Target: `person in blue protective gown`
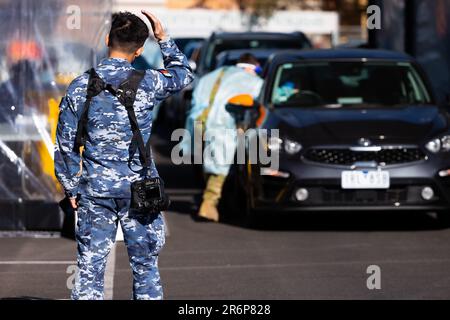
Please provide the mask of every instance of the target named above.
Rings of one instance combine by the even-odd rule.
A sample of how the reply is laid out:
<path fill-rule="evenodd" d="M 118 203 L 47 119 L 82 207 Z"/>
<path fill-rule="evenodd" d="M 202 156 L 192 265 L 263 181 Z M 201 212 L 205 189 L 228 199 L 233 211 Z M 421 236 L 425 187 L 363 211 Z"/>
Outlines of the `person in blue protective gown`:
<path fill-rule="evenodd" d="M 203 170 L 207 179 L 202 201 L 197 216 L 210 221 L 219 221 L 219 214 L 217 206 L 221 196 L 223 185 L 233 160 L 237 145 L 237 133 L 236 122 L 232 114 L 226 111 L 226 104 L 232 97 L 243 94 L 248 94 L 256 98 L 262 87 L 263 81 L 258 75 L 259 63 L 253 55 L 246 53 L 241 56 L 236 65 L 222 67 L 207 74 L 201 78 L 193 94 L 193 107 L 188 117 L 186 125 L 188 131 L 193 132 L 195 122 L 204 124 L 204 135 Z M 190 146 L 186 142 L 183 146 L 183 152 L 190 151 Z"/>

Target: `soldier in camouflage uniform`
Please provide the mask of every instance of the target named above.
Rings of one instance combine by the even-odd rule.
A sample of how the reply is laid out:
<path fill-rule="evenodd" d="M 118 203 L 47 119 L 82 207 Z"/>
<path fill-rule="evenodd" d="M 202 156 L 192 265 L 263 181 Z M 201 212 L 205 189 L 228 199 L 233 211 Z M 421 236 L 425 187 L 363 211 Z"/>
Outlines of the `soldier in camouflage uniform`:
<path fill-rule="evenodd" d="M 72 299 L 103 299 L 104 274 L 107 256 L 114 243 L 118 222 L 121 224 L 133 274 L 133 299 L 162 299 L 163 295 L 158 268 L 158 254 L 165 242 L 165 228 L 161 213 L 136 216 L 129 209 L 131 196 L 130 183 L 142 178 L 142 174 L 128 165 L 129 149 L 132 138 L 132 131 L 125 107 L 109 92 L 103 91 L 92 99 L 88 113 L 87 138 L 85 149 L 81 156 L 74 146 L 78 120 L 81 115 L 86 97 L 88 74 L 83 74 L 74 80 L 70 85 L 65 96 L 61 101 L 55 152 L 55 173 L 73 207 L 78 210 L 77 233 L 79 271 L 72 294 Z M 194 79 L 187 60 L 179 50 L 173 41 L 166 36 L 159 20 L 151 14 L 143 11 L 151 23 L 154 35 L 160 46 L 166 70 L 147 70 L 137 92 L 134 108 L 144 140 L 149 139 L 152 125 L 152 109 L 163 99 L 187 86 Z M 123 81 L 127 79 L 133 69 L 130 63 L 142 53 L 144 43 L 150 33 L 145 23 L 135 15 L 125 12 L 113 15 L 111 30 L 107 39 L 109 50 L 109 57 L 101 62 L 95 69 L 102 80 L 116 88 Z M 151 176 L 155 178 L 158 174 L 152 159 Z M 139 154 L 132 157 L 135 165 L 139 164 Z"/>

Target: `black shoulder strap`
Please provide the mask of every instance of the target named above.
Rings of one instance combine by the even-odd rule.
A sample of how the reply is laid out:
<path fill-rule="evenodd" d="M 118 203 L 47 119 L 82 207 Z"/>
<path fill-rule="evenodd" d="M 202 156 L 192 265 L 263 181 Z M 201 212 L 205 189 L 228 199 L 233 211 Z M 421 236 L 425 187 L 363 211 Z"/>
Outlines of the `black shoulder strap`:
<path fill-rule="evenodd" d="M 137 70 L 133 70 L 130 75 L 125 81 L 121 83 L 116 91 L 116 96 L 127 111 L 133 134 L 129 151 L 129 162 L 131 162 L 137 150 L 139 150 L 140 158 L 143 168 L 149 170 L 151 163 L 151 157 L 150 138 L 145 145 L 139 126 L 134 109 L 134 104 L 136 96 L 140 83 L 145 76 L 145 72 Z"/>
<path fill-rule="evenodd" d="M 103 80 L 99 76 L 96 72 L 94 68 L 92 68 L 85 72 L 89 74 L 89 78 L 87 86 L 87 93 L 86 98 L 81 116 L 78 122 L 76 137 L 74 148 L 77 152 L 80 147 L 84 147 L 86 142 L 87 132 L 88 113 L 90 105 L 92 98 L 99 94 L 105 88 L 105 84 Z"/>
<path fill-rule="evenodd" d="M 133 134 L 129 151 L 129 161 L 131 161 L 138 148 L 140 155 L 140 159 L 143 167 L 147 169 L 151 166 L 151 157 L 150 138 L 145 145 L 141 133 L 133 106 L 140 83 L 145 76 L 145 72 L 137 70 L 132 70 L 130 75 L 126 80 L 122 82 L 116 90 L 109 84 L 107 84 L 101 79 L 92 67 L 88 72 L 89 76 L 86 99 L 82 113 L 78 123 L 75 145 L 75 150 L 79 150 L 80 147 L 85 146 L 87 134 L 88 111 L 92 98 L 99 94 L 101 91 L 106 90 L 113 94 L 125 108 L 127 111 Z"/>
<path fill-rule="evenodd" d="M 117 89 L 115 94 L 118 99 L 120 103 L 126 107 L 132 107 L 134 103 L 135 99 L 140 83 L 145 76 L 145 72 L 143 71 L 133 69 L 131 72 L 129 77 L 121 83 Z"/>

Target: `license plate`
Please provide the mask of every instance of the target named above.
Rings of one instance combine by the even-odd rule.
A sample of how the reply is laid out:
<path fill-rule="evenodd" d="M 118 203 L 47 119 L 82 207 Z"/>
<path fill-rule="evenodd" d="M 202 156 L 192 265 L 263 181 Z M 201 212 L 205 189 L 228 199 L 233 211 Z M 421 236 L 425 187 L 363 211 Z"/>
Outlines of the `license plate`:
<path fill-rule="evenodd" d="M 355 170 L 351 171 L 343 171 L 341 175 L 341 187 L 344 189 L 388 189 L 390 185 L 390 177 L 388 171 L 374 170 L 370 171 L 362 170 Z"/>

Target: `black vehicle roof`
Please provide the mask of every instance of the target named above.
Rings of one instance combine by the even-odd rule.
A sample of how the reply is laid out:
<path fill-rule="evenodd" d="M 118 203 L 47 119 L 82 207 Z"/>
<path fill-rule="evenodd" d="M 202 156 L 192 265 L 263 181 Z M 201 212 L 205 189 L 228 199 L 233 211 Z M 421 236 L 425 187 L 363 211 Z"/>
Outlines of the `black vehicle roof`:
<path fill-rule="evenodd" d="M 380 60 L 403 61 L 413 61 L 414 59 L 409 55 L 399 52 L 376 49 L 312 49 L 310 50 L 290 50 L 277 53 L 274 55 L 272 61 L 275 60 L 279 63 L 301 60 L 328 60 L 351 59 L 358 60 L 369 59 Z"/>
<path fill-rule="evenodd" d="M 253 54 L 254 56 L 261 57 L 267 57 L 277 52 L 284 51 L 286 50 L 282 50 L 274 48 L 266 49 L 268 48 L 260 49 L 256 49 L 250 48 L 248 49 L 235 49 L 222 51 L 222 52 L 218 54 L 218 56 L 222 56 L 226 55 L 229 58 L 239 58 L 242 54 L 247 53 Z"/>
<path fill-rule="evenodd" d="M 206 39 L 202 37 L 186 37 L 180 36 L 182 37 L 176 37 L 172 38 L 176 41 L 178 40 L 191 41 L 201 41 Z"/>
<path fill-rule="evenodd" d="M 212 38 L 229 39 L 249 39 L 254 40 L 263 39 L 277 39 L 281 38 L 288 39 L 302 37 L 305 35 L 300 31 L 298 32 L 287 33 L 275 32 L 217 32 L 213 33 Z"/>
<path fill-rule="evenodd" d="M 249 53 L 251 54 L 258 60 L 264 59 L 265 60 L 269 59 L 274 53 L 281 51 L 280 49 L 239 49 L 227 50 L 223 51 L 217 55 L 216 60 L 217 62 L 216 67 L 221 66 L 229 61 L 238 60 L 242 54 Z M 259 61 L 260 63 L 263 61 Z"/>

